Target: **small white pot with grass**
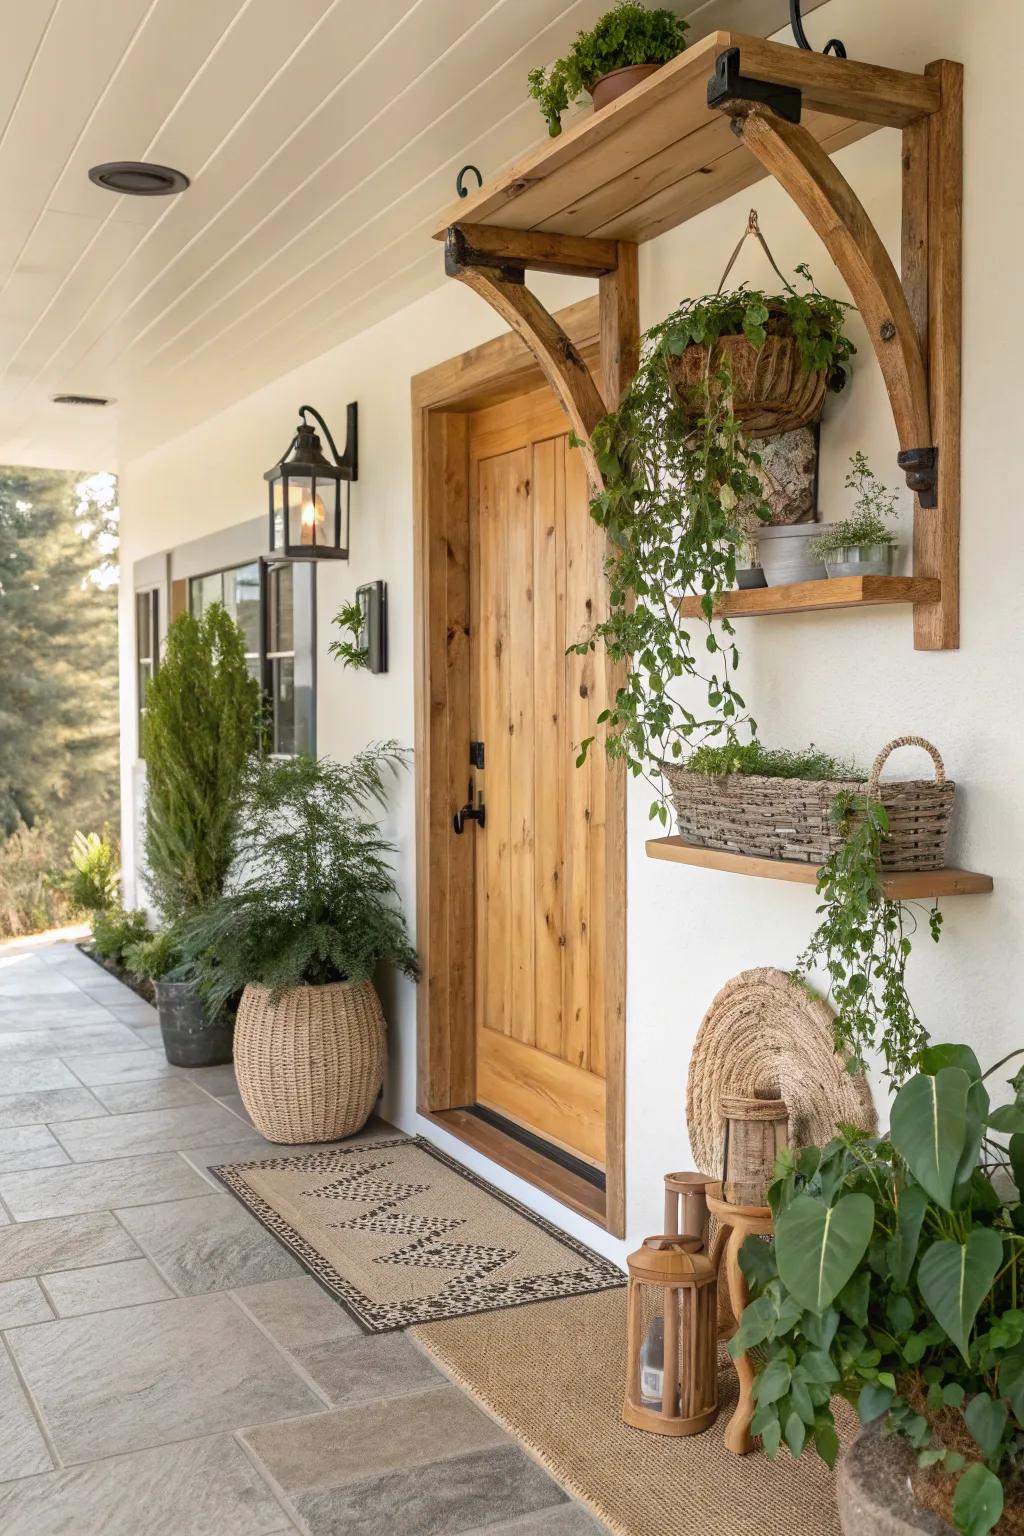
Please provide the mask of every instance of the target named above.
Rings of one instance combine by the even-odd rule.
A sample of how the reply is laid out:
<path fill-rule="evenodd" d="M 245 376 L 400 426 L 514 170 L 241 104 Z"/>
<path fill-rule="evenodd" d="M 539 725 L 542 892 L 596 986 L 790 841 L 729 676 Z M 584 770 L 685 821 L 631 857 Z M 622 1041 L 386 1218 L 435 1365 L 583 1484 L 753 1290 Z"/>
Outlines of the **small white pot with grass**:
<path fill-rule="evenodd" d="M 846 478 L 846 486 L 855 493 L 854 509 L 851 515 L 820 530 L 809 546 L 807 554 L 823 564 L 829 578 L 893 574 L 898 546 L 896 536 L 886 524 L 897 517 L 897 493 L 886 488 L 873 474 L 864 455 L 858 451 L 851 458 L 851 471 Z"/>

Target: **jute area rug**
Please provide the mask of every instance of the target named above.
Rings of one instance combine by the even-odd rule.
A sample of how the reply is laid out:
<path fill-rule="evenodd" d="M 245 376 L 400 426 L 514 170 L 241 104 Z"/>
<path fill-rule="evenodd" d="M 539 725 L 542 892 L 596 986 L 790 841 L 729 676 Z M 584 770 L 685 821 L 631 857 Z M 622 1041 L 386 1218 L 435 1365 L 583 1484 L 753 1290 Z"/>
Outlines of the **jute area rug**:
<path fill-rule="evenodd" d="M 797 1463 L 785 1451 L 773 1462 L 757 1451 L 742 1459 L 726 1451 L 722 1437 L 736 1400 L 735 1375 L 723 1351 L 720 1370 L 720 1414 L 714 1426 L 699 1437 L 665 1438 L 628 1427 L 622 1420 L 626 1326 L 624 1291 L 616 1290 L 573 1301 L 560 1301 L 413 1328 L 411 1335 L 436 1363 L 532 1452 L 551 1474 L 620 1536 L 840 1536 L 833 1475 L 811 1450 Z M 836 1406 L 841 1438 L 854 1432 L 853 1414 Z"/>
<path fill-rule="evenodd" d="M 622 1271 L 463 1168 L 421 1138 L 399 1137 L 220 1167 L 211 1170 L 370 1333 L 563 1297 L 574 1297 L 625 1284 Z"/>

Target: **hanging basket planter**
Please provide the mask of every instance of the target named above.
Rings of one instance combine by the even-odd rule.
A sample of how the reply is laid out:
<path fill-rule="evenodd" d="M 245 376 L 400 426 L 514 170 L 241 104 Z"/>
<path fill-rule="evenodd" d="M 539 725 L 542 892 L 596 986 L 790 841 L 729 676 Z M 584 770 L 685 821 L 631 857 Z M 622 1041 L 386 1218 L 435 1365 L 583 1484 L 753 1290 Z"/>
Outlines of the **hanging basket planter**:
<path fill-rule="evenodd" d="M 841 847 L 847 836 L 831 817 L 835 796 L 842 792 L 879 799 L 887 812 L 890 830 L 881 847 L 881 869 L 889 871 L 929 871 L 944 868 L 956 785 L 946 778 L 939 750 L 920 737 L 903 737 L 890 742 L 876 757 L 868 780 L 821 781 L 737 773 L 698 775 L 666 762 L 663 770 L 669 783 L 680 835 L 690 844 L 755 857 L 764 857 L 821 864 Z M 937 772 L 934 780 L 881 781 L 880 774 L 891 752 L 904 745 L 919 745 L 931 755 Z"/>
<path fill-rule="evenodd" d="M 797 343 L 791 334 L 784 334 L 789 322 L 783 310 L 773 310 L 766 339 L 758 349 L 742 335 L 724 336 L 711 347 L 693 342 L 679 355 L 666 358 L 670 378 L 681 407 L 694 424 L 707 412 L 707 390 L 713 403 L 718 403 L 723 387 L 719 377 L 725 369 L 732 383 L 729 391 L 732 414 L 748 436 L 763 438 L 775 436 L 817 422 L 822 414 L 829 383 L 829 370 L 806 371 L 802 365 Z"/>

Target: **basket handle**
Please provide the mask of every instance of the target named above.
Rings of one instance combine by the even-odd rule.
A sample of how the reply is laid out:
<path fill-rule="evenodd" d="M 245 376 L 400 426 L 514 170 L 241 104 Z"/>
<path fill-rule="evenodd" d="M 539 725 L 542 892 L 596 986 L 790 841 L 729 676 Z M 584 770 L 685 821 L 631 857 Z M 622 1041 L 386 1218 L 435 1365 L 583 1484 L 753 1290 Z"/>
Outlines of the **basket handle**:
<path fill-rule="evenodd" d="M 906 736 L 893 739 L 879 752 L 871 767 L 867 788 L 867 798 L 877 798 L 879 794 L 879 783 L 882 770 L 888 758 L 893 751 L 905 746 L 917 746 L 928 752 L 935 766 L 936 784 L 941 785 L 945 783 L 945 770 L 941 755 L 936 747 L 924 738 L 917 736 Z"/>

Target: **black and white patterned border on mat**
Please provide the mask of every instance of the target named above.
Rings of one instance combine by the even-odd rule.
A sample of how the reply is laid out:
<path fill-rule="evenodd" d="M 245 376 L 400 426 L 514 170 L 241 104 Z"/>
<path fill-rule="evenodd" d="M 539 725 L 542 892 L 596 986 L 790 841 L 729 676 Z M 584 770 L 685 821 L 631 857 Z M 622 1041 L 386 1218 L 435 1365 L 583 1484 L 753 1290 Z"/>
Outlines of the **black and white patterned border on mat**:
<path fill-rule="evenodd" d="M 626 1284 L 626 1275 L 614 1265 L 510 1196 L 473 1173 L 424 1138 L 403 1136 L 365 1142 L 356 1146 L 212 1167 L 210 1171 L 347 1311 L 368 1333 L 383 1333 L 422 1324 L 548 1300 L 594 1293 Z M 330 1264 L 327 1258 L 251 1188 L 243 1176 L 250 1169 L 330 1171 L 343 1169 L 346 1159 L 372 1157 L 388 1148 L 414 1146 L 558 1242 L 583 1262 L 550 1274 L 521 1277 L 484 1286 L 476 1285 L 457 1299 L 450 1294 L 395 1302 L 375 1302 Z"/>

